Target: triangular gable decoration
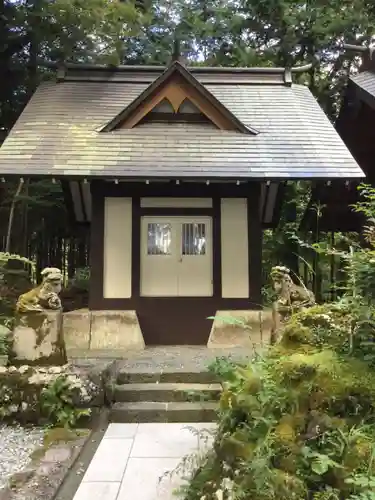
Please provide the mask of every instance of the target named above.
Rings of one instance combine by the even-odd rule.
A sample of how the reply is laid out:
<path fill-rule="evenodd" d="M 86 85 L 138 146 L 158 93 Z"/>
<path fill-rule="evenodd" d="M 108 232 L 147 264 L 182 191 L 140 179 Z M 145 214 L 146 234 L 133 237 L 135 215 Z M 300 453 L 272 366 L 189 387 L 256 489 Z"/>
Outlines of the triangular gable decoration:
<path fill-rule="evenodd" d="M 182 122 L 209 123 L 221 130 L 239 131 L 246 134 L 255 134 L 259 132 L 245 125 L 200 83 L 180 62 L 174 61 L 147 89 L 103 128 L 102 133 L 123 128 L 129 129 L 146 122 L 170 122 L 177 121 Z"/>

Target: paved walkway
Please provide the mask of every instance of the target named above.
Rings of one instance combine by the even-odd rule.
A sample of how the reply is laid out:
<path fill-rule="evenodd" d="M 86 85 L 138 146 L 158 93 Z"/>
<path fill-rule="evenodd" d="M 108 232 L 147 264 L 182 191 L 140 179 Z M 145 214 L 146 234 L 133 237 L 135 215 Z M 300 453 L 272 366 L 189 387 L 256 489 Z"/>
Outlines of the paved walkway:
<path fill-rule="evenodd" d="M 110 424 L 86 472 L 73 500 L 171 500 L 177 498 L 173 493 L 183 482 L 183 476 L 188 475 L 191 468 L 191 459 L 186 461 L 185 457 L 190 456 L 196 452 L 203 453 L 211 440 L 209 435 L 205 431 L 203 439 L 197 431 L 212 430 L 215 424 L 152 424 Z M 173 475 L 169 473 L 178 469 Z"/>

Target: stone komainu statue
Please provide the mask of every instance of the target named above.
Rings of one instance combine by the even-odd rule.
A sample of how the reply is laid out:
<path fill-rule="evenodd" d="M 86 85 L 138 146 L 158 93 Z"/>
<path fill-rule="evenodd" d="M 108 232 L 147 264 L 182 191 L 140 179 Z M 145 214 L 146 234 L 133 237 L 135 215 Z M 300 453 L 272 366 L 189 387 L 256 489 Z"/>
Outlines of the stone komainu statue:
<path fill-rule="evenodd" d="M 273 326 L 271 334 L 271 343 L 276 343 L 279 337 L 280 325 L 280 321 L 284 321 L 286 319 L 292 314 L 304 308 L 312 307 L 316 303 L 314 293 L 306 288 L 303 282 L 301 280 L 301 285 L 297 285 L 292 281 L 289 268 L 282 266 L 274 266 L 271 271 L 271 276 L 273 288 L 277 295 L 277 299 L 273 304 Z"/>
<path fill-rule="evenodd" d="M 16 312 L 22 314 L 30 312 L 41 312 L 47 310 L 58 310 L 62 308 L 61 301 L 58 294 L 61 292 L 63 277 L 60 269 L 56 268 L 45 268 L 42 272 L 42 283 L 38 286 L 20 296 L 16 305 Z"/>
<path fill-rule="evenodd" d="M 314 293 L 306 288 L 306 287 L 301 280 L 301 285 L 295 285 L 290 276 L 290 271 L 287 267 L 281 266 L 274 266 L 271 271 L 271 278 L 273 283 L 273 287 L 278 296 L 277 301 L 281 308 L 285 307 L 296 308 L 298 309 L 302 307 L 310 307 L 315 304 L 315 298 Z"/>

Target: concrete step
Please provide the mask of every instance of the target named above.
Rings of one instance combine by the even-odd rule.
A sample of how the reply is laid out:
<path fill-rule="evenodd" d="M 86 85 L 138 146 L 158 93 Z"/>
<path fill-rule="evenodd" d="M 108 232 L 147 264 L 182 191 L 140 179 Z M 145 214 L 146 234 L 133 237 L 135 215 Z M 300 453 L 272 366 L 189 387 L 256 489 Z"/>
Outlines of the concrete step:
<path fill-rule="evenodd" d="M 112 407 L 110 413 L 110 421 L 116 423 L 150 423 L 159 422 L 163 423 L 176 422 L 183 423 L 206 422 L 214 422 L 217 418 L 218 403 L 214 402 L 204 402 L 200 403 L 184 402 L 171 402 L 167 403 L 163 402 L 117 402 Z"/>
<path fill-rule="evenodd" d="M 198 371 L 194 372 L 190 371 L 159 371 L 161 372 L 153 371 L 132 371 L 120 370 L 117 374 L 117 384 L 130 384 L 153 383 L 180 383 L 203 384 L 211 384 L 219 382 L 217 378 L 213 373 L 206 371 Z"/>
<path fill-rule="evenodd" d="M 114 389 L 114 401 L 119 402 L 138 402 L 142 401 L 159 402 L 196 402 L 217 400 L 221 392 L 221 384 L 203 384 L 181 383 L 129 383 L 131 384 L 116 385 Z"/>

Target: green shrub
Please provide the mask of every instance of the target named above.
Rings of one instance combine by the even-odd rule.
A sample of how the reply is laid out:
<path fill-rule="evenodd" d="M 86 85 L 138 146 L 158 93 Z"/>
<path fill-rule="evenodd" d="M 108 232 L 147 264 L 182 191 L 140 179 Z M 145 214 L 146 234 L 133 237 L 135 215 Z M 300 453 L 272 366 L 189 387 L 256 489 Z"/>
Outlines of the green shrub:
<path fill-rule="evenodd" d="M 90 408 L 78 408 L 74 400 L 74 394 L 76 387 L 73 386 L 68 377 L 64 376 L 60 376 L 47 386 L 42 389 L 40 402 L 41 404 L 41 413 L 47 417 L 49 424 L 54 426 L 75 427 L 82 417 L 89 417 L 91 413 Z"/>
<path fill-rule="evenodd" d="M 364 353 L 365 346 L 361 343 L 362 327 L 370 337 L 372 329 L 360 320 L 359 311 L 346 302 L 313 307 L 294 315 L 285 326 L 280 344 L 270 349 L 266 356 L 257 359 L 247 366 L 237 366 L 222 360 L 216 362 L 215 371 L 222 379 L 223 389 L 220 401 L 219 422 L 213 452 L 192 479 L 186 492 L 186 500 L 216 500 L 220 498 L 247 500 L 320 499 L 365 499 L 369 493 L 375 473 L 375 379 L 370 360 Z"/>
<path fill-rule="evenodd" d="M 82 268 L 77 268 L 74 275 L 73 279 L 71 281 L 70 285 L 76 288 L 79 288 L 84 290 L 88 290 L 89 288 L 90 276 L 91 272 L 89 267 L 86 267 Z"/>
<path fill-rule="evenodd" d="M 91 412 L 91 407 L 97 405 L 96 398 L 102 389 L 88 378 L 75 373 L 63 372 L 63 367 L 32 367 L 27 365 L 19 367 L 0 367 L 0 420 L 17 421 L 26 424 L 32 424 L 56 426 L 73 427 L 77 425 L 82 417 L 88 417 Z"/>
<path fill-rule="evenodd" d="M 0 355 L 3 356 L 8 355 L 10 347 L 10 339 L 8 335 L 0 331 Z"/>

